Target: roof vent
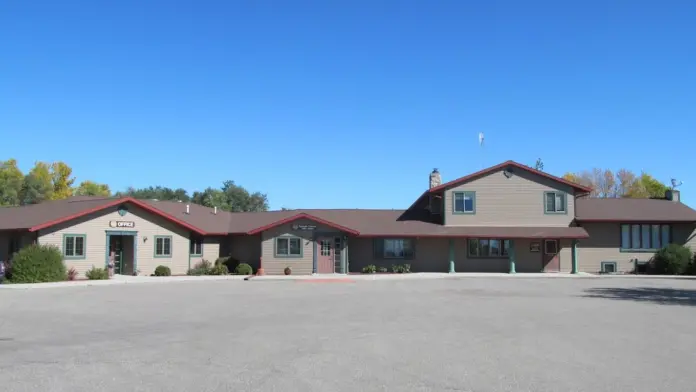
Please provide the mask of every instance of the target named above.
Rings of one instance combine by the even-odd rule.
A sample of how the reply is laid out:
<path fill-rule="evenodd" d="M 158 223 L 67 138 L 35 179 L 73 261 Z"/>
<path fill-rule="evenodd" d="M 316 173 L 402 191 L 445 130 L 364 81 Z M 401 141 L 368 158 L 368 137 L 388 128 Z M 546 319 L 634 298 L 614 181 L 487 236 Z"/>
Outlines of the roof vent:
<path fill-rule="evenodd" d="M 189 214 L 190 214 L 190 205 L 188 204 L 186 204 L 186 212 L 184 213 Z"/>
<path fill-rule="evenodd" d="M 217 206 L 215 206 L 214 209 L 213 213 L 216 214 L 217 214 Z"/>

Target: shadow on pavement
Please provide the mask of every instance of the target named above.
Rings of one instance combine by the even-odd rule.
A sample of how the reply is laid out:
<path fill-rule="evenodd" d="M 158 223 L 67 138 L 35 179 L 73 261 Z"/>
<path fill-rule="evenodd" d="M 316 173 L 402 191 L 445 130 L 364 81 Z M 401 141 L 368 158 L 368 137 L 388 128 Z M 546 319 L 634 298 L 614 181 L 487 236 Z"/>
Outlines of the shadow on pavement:
<path fill-rule="evenodd" d="M 583 297 L 634 301 L 639 302 L 645 302 L 668 305 L 696 306 L 696 290 L 667 288 L 595 288 L 586 290 Z"/>

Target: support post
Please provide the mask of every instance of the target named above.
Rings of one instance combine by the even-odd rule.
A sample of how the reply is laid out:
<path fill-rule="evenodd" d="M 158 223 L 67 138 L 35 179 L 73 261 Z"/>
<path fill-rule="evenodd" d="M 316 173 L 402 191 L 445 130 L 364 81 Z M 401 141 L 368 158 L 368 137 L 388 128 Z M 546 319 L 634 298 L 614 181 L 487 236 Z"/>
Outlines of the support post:
<path fill-rule="evenodd" d="M 577 248 L 578 240 L 574 239 L 572 242 L 571 256 L 572 264 L 571 273 L 574 274 L 578 274 L 578 259 Z"/>
<path fill-rule="evenodd" d="M 455 256 L 454 239 L 450 238 L 449 241 L 449 273 L 455 273 Z"/>
<path fill-rule="evenodd" d="M 511 274 L 515 274 L 516 272 L 515 257 L 515 241 L 511 239 L 510 242 L 510 247 L 508 251 L 509 257 L 509 273 Z"/>

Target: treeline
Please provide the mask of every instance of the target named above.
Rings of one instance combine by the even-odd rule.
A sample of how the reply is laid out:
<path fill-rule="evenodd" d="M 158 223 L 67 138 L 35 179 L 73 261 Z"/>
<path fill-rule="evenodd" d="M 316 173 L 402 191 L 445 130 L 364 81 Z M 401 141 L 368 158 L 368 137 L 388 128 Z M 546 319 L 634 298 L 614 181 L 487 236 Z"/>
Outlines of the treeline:
<path fill-rule="evenodd" d="M 643 172 L 639 175 L 627 169 L 621 169 L 615 172 L 609 169 L 594 168 L 577 173 L 566 173 L 562 178 L 579 184 L 591 187 L 593 190 L 591 196 L 603 198 L 663 198 L 669 187 L 647 173 Z"/>
<path fill-rule="evenodd" d="M 0 206 L 16 206 L 40 203 L 44 201 L 64 199 L 73 196 L 130 196 L 141 199 L 155 199 L 169 201 L 191 202 L 210 207 L 217 207 L 222 210 L 236 212 L 244 212 L 267 211 L 269 207 L 267 195 L 259 192 L 250 192 L 231 181 L 224 181 L 220 188 L 208 187 L 201 192 L 197 191 L 190 195 L 186 190 L 180 188 L 174 189 L 162 186 L 154 186 L 138 189 L 132 187 L 125 190 L 113 193 L 108 185 L 90 181 L 83 181 L 76 185 L 76 180 L 72 173 L 72 168 L 63 162 L 36 162 L 33 168 L 25 174 L 18 168 L 16 160 L 11 159 L 4 161 L 0 161 Z"/>

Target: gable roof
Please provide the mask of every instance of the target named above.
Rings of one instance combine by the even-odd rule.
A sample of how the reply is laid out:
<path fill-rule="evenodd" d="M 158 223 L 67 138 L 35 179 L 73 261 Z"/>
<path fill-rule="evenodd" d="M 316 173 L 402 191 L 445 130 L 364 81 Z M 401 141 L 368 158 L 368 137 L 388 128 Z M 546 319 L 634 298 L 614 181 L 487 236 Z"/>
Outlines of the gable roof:
<path fill-rule="evenodd" d="M 571 187 L 581 192 L 591 192 L 591 188 L 584 186 L 544 172 L 511 160 L 505 162 L 459 178 L 429 189 L 426 193 L 433 193 L 442 191 L 448 188 L 454 187 L 489 174 L 509 167 L 513 167 L 551 180 Z"/>
<path fill-rule="evenodd" d="M 696 222 L 696 211 L 683 203 L 662 199 L 607 198 L 578 198 L 575 203 L 575 212 L 576 220 L 583 222 L 640 222 L 644 223 L 659 222 Z"/>
<path fill-rule="evenodd" d="M 273 222 L 273 223 L 261 226 L 247 232 L 247 234 L 252 235 L 262 232 L 275 227 L 301 219 L 308 219 L 335 229 L 343 231 L 353 235 L 357 235 L 360 233 L 355 230 L 331 221 L 304 212 L 300 212 L 295 215 Z"/>

